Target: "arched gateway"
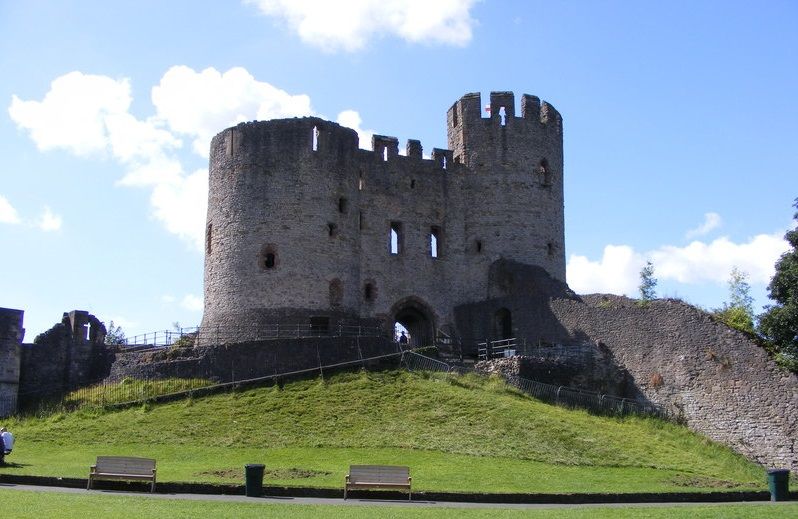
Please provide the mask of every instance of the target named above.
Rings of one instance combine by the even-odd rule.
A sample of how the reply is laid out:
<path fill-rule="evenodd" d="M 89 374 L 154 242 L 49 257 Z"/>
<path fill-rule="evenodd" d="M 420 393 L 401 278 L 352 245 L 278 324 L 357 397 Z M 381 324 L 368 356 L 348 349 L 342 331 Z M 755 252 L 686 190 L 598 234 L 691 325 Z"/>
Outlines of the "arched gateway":
<path fill-rule="evenodd" d="M 409 339 L 408 346 L 413 348 L 431 345 L 434 343 L 435 331 L 435 319 L 433 313 L 427 304 L 416 298 L 411 297 L 402 300 L 393 305 L 391 312 L 392 320 L 392 326 L 394 331 L 404 329 Z"/>

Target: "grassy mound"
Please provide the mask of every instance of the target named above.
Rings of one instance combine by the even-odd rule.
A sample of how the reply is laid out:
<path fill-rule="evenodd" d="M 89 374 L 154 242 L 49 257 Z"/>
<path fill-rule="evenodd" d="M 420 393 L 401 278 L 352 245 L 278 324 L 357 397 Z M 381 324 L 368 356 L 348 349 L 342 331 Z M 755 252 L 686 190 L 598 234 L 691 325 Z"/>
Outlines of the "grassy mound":
<path fill-rule="evenodd" d="M 398 371 L 373 373 L 360 372 L 275 386 L 114 411 L 87 410 L 40 419 L 25 419 L 8 424 L 19 441 L 9 461 L 17 464 L 0 472 L 84 477 L 95 455 L 125 454 L 157 458 L 160 480 L 240 482 L 243 464 L 260 462 L 267 464 L 267 484 L 340 487 L 349 463 L 385 463 L 410 465 L 417 490 L 504 492 L 594 492 L 695 491 L 734 488 L 764 488 L 764 470 L 725 448 L 674 424 L 650 418 L 608 418 L 548 405 L 523 395 L 497 379 L 436 374 L 420 375 Z"/>

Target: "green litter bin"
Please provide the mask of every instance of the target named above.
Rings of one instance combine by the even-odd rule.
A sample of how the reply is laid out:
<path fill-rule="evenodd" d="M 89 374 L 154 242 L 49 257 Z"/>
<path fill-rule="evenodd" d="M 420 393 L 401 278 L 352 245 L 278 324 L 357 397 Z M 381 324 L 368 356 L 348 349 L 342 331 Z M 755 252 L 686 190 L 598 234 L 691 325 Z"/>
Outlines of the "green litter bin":
<path fill-rule="evenodd" d="M 245 495 L 248 497 L 261 497 L 263 493 L 263 480 L 265 465 L 261 464 L 245 464 Z"/>
<path fill-rule="evenodd" d="M 789 470 L 785 469 L 771 469 L 767 471 L 768 485 L 771 496 L 771 501 L 787 501 L 789 498 L 788 482 L 789 484 Z"/>

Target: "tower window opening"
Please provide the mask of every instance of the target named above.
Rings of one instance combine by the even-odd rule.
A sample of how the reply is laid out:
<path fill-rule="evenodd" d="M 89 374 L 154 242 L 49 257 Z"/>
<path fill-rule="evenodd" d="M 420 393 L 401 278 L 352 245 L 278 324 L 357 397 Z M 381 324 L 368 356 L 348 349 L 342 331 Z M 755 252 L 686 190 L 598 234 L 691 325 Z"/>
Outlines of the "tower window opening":
<path fill-rule="evenodd" d="M 415 188 L 415 183 L 416 185 L 415 179 L 411 179 L 410 186 L 411 189 Z"/>
<path fill-rule="evenodd" d="M 358 190 L 361 191 L 362 191 L 365 185 L 365 181 L 363 175 L 363 171 L 360 171 L 358 181 Z"/>
<path fill-rule="evenodd" d="M 376 288 L 373 282 L 367 282 L 364 286 L 363 296 L 365 301 L 370 302 L 374 301 L 376 294 Z"/>
<path fill-rule="evenodd" d="M 346 198 L 341 197 L 338 201 L 338 209 L 339 213 L 343 214 L 347 212 L 348 202 Z"/>
<path fill-rule="evenodd" d="M 268 252 L 270 253 L 266 253 L 264 259 L 263 264 L 265 268 L 269 269 L 274 268 L 274 267 L 276 263 L 276 258 L 274 253 Z"/>
<path fill-rule="evenodd" d="M 335 307 L 340 306 L 342 302 L 343 296 L 343 286 L 341 280 L 336 278 L 329 282 L 329 296 L 330 306 Z"/>
<path fill-rule="evenodd" d="M 390 232 L 389 236 L 390 242 L 390 253 L 393 255 L 397 255 L 401 252 L 403 245 L 402 226 L 400 222 L 390 222 Z"/>
<path fill-rule="evenodd" d="M 206 235 L 206 255 L 210 255 L 212 251 L 212 223 L 207 224 Z"/>
<path fill-rule="evenodd" d="M 388 150 L 387 146 L 385 147 L 384 147 L 382 151 L 382 155 L 383 161 L 388 161 Z"/>
<path fill-rule="evenodd" d="M 540 161 L 538 168 L 538 171 L 540 178 L 541 183 L 545 186 L 550 186 L 552 182 L 552 176 L 548 162 L 545 158 Z"/>
<path fill-rule="evenodd" d="M 552 256 L 554 254 L 555 248 L 554 243 L 550 242 L 548 242 L 547 245 L 547 252 L 548 256 Z"/>
<path fill-rule="evenodd" d="M 499 110 L 499 115 L 500 123 L 501 127 L 506 125 L 506 113 L 505 108 L 503 105 Z"/>
<path fill-rule="evenodd" d="M 338 229 L 336 224 L 331 222 L 327 224 L 328 235 L 331 239 L 332 238 L 336 237 L 338 233 Z"/>
<path fill-rule="evenodd" d="M 483 245 L 481 240 L 476 240 L 475 244 L 475 248 L 477 253 L 481 253 L 483 248 Z"/>
<path fill-rule="evenodd" d="M 359 211 L 359 230 L 361 230 L 361 232 L 364 228 L 364 215 L 363 211 Z"/>
<path fill-rule="evenodd" d="M 433 258 L 438 258 L 440 251 L 440 238 L 441 232 L 439 227 L 433 226 L 430 230 L 430 256 Z"/>
<path fill-rule="evenodd" d="M 442 162 L 442 169 L 444 169 L 444 171 L 447 167 L 447 157 L 444 155 Z"/>
<path fill-rule="evenodd" d="M 318 147 L 319 131 L 318 129 L 315 125 L 312 130 L 312 151 L 318 151 Z"/>

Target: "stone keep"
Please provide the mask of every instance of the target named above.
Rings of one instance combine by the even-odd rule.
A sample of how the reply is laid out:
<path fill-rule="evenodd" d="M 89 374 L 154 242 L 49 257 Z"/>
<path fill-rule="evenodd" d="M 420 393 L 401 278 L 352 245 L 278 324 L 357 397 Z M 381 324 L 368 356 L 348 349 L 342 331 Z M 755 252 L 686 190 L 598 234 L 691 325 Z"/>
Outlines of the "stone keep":
<path fill-rule="evenodd" d="M 204 284 L 204 329 L 237 327 L 237 336 L 246 340 L 249 327 L 276 322 L 339 324 L 351 319 L 376 319 L 389 325 L 400 321 L 418 338 L 431 336 L 437 328 L 453 327 L 453 310 L 457 305 L 488 299 L 488 272 L 493 263 L 501 259 L 543 267 L 553 278 L 565 281 L 562 122 L 560 115 L 552 106 L 531 95 L 522 96 L 517 117 L 513 92 L 492 92 L 485 118 L 479 93 L 463 95 L 447 112 L 448 150 L 433 148 L 430 159 L 423 158 L 421 142 L 409 139 L 404 156 L 399 154 L 397 138 L 374 135 L 371 151 L 359 149 L 356 131 L 313 117 L 243 123 L 219 133 L 211 142 Z"/>

